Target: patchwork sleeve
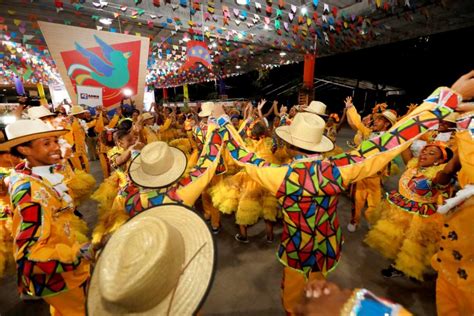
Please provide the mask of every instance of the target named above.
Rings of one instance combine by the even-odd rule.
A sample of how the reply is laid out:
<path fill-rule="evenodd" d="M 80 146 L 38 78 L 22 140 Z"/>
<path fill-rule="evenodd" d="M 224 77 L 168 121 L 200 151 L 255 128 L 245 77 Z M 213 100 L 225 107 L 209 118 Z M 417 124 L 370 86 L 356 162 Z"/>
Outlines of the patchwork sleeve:
<path fill-rule="evenodd" d="M 412 141 L 418 138 L 431 129 L 436 128 L 441 120 L 449 115 L 457 106 L 463 100 L 460 96 L 448 88 L 439 88 L 420 106 L 423 111 L 415 110 L 415 114 L 405 118 L 400 121 L 387 132 L 377 137 L 362 142 L 358 149 L 329 158 L 340 170 L 345 186 L 362 179 L 374 175 L 399 154 L 411 145 Z"/>
<path fill-rule="evenodd" d="M 32 187 L 36 185 L 28 181 L 15 185 L 11 196 L 11 200 L 14 212 L 21 221 L 18 226 L 18 230 L 14 236 L 17 260 L 22 257 L 26 257 L 29 260 L 41 263 L 52 262 L 58 262 L 65 268 L 73 268 L 79 265 L 81 259 L 79 256 L 80 245 L 75 243 L 71 246 L 66 234 L 60 234 L 61 229 L 67 230 L 65 227 L 54 227 L 53 222 L 51 206 L 46 203 L 47 198 L 47 192 L 39 186 L 35 188 L 33 197 Z M 52 234 L 52 230 L 57 230 L 57 233 Z"/>
<path fill-rule="evenodd" d="M 188 176 L 180 180 L 178 184 L 177 194 L 184 204 L 190 206 L 194 204 L 197 199 L 208 185 L 215 174 L 218 166 L 221 160 L 221 154 L 222 136 L 217 128 L 207 133 L 207 138 L 199 158 L 196 166 L 190 171 Z"/>
<path fill-rule="evenodd" d="M 239 166 L 244 167 L 248 175 L 255 181 L 274 194 L 277 192 L 284 180 L 286 175 L 290 168 L 284 165 L 272 164 L 259 157 L 254 153 L 249 151 L 245 146 L 243 141 L 239 134 L 233 127 L 227 119 L 220 120 L 222 137 L 226 142 L 226 147 L 232 158 Z"/>

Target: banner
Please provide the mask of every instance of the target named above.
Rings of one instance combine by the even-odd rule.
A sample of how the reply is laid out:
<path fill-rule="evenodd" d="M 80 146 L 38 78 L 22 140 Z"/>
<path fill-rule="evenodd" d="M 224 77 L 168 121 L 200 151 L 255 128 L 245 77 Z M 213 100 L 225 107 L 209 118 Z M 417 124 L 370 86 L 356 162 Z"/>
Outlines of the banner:
<path fill-rule="evenodd" d="M 38 22 L 48 47 L 71 98 L 74 100 L 78 99 L 76 92 L 78 86 L 88 86 L 102 89 L 103 107 L 110 108 L 119 105 L 124 96 L 123 91 L 131 89 L 133 99 L 138 108 L 143 108 L 146 69 L 149 47 L 149 39 L 142 37 L 109 32 L 98 31 L 90 29 L 43 22 Z"/>
<path fill-rule="evenodd" d="M 87 86 L 79 86 L 78 84 L 77 89 L 77 95 L 78 99 L 77 104 L 82 105 L 84 105 L 92 107 L 102 106 L 103 98 L 102 88 L 93 87 Z"/>
<path fill-rule="evenodd" d="M 185 101 L 189 101 L 189 97 L 188 86 L 189 85 L 185 84 L 183 86 L 183 96 Z"/>
<path fill-rule="evenodd" d="M 71 103 L 71 99 L 69 96 L 68 92 L 63 84 L 49 84 L 49 89 L 53 106 L 57 106 L 61 104 L 65 101 L 65 102 L 70 104 Z"/>

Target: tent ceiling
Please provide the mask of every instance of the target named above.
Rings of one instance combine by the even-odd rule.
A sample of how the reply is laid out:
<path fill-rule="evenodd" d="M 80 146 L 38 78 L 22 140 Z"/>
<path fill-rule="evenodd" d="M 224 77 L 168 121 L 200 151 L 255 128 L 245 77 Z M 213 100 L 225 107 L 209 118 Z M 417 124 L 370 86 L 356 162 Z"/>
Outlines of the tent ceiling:
<path fill-rule="evenodd" d="M 235 1 L 176 0 L 144 1 L 124 0 L 113 1 L 93 0 L 80 1 L 24 0 L 0 1 L 0 35 L 5 39 L 44 50 L 44 41 L 35 21 L 45 21 L 149 37 L 152 43 L 149 67 L 152 71 L 149 79 L 151 83 L 170 85 L 159 81 L 161 75 L 175 71 L 185 59 L 186 43 L 188 39 L 205 40 L 214 60 L 214 73 L 221 75 L 233 75 L 255 69 L 270 67 L 301 61 L 305 53 L 312 52 L 316 46 L 318 56 L 325 56 L 474 25 L 474 2 L 458 0 L 445 1 L 433 0 L 310 0 L 247 0 L 248 5 L 238 5 Z M 307 14 L 302 14 L 302 8 L 306 8 Z M 201 75 L 200 79 L 209 78 Z"/>

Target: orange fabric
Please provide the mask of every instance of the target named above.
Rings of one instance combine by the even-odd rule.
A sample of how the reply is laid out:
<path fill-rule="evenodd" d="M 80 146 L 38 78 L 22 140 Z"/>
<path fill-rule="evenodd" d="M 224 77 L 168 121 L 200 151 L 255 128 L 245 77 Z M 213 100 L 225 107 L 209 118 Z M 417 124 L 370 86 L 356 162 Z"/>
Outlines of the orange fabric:
<path fill-rule="evenodd" d="M 474 315 L 474 296 L 472 293 L 449 282 L 441 276 L 438 276 L 436 284 L 436 298 L 437 312 L 438 316 L 457 316 Z"/>
<path fill-rule="evenodd" d="M 382 197 L 382 191 L 381 180 L 379 176 L 375 176 L 361 180 L 355 183 L 354 187 L 353 198 L 354 205 L 352 209 L 352 214 L 351 223 L 360 224 L 360 218 L 364 207 L 367 203 L 367 208 L 365 212 L 365 217 L 369 222 L 372 217 L 377 206 L 381 203 Z"/>
<path fill-rule="evenodd" d="M 202 203 L 204 211 L 204 216 L 211 219 L 211 227 L 216 228 L 220 227 L 220 213 L 218 209 L 214 207 L 211 197 L 207 191 L 203 191 L 202 196 Z"/>
<path fill-rule="evenodd" d="M 318 272 L 313 272 L 309 274 L 308 280 L 306 280 L 303 274 L 295 270 L 285 266 L 283 273 L 282 286 L 282 299 L 284 308 L 287 315 L 295 315 L 294 312 L 295 307 L 298 305 L 304 296 L 304 288 L 307 281 L 318 280 L 323 280 L 325 279 L 322 273 Z"/>
<path fill-rule="evenodd" d="M 82 287 L 80 287 L 59 294 L 54 296 L 42 298 L 50 305 L 50 312 L 52 316 L 81 316 L 85 315 L 85 302 L 86 302 L 84 290 Z"/>

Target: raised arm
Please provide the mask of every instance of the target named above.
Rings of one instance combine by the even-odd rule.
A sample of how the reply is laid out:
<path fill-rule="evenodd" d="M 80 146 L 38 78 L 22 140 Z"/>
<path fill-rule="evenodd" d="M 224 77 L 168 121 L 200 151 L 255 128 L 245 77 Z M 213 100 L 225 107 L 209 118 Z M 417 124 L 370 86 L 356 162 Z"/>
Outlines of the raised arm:
<path fill-rule="evenodd" d="M 436 127 L 442 119 L 449 115 L 461 103 L 462 99 L 460 94 L 448 88 L 438 88 L 432 95 L 427 98 L 422 106 L 425 110 L 417 115 L 404 119 L 398 123 L 388 131 L 378 137 L 362 142 L 358 149 L 353 151 L 330 158 L 330 160 L 339 167 L 342 177 L 346 186 L 351 183 L 373 175 L 377 173 L 384 166 L 391 160 L 410 146 L 411 142 L 430 130 Z"/>
<path fill-rule="evenodd" d="M 191 169 L 188 176 L 180 180 L 177 184 L 178 188 L 176 193 L 185 205 L 192 206 L 210 182 L 214 176 L 220 160 L 222 141 L 222 133 L 219 133 L 219 129 L 217 127 L 207 134 L 206 141 L 202 150 L 196 166 Z"/>
<path fill-rule="evenodd" d="M 371 132 L 370 128 L 366 127 L 362 122 L 361 116 L 360 116 L 352 102 L 352 97 L 347 97 L 345 100 L 346 113 L 349 124 L 354 130 L 360 131 L 363 135 L 364 137 L 368 137 L 369 136 Z"/>

